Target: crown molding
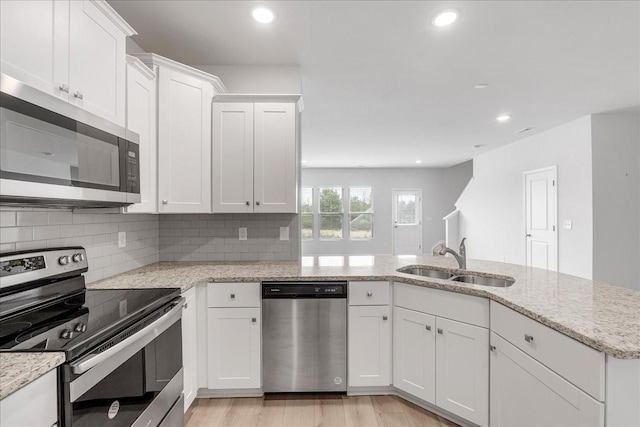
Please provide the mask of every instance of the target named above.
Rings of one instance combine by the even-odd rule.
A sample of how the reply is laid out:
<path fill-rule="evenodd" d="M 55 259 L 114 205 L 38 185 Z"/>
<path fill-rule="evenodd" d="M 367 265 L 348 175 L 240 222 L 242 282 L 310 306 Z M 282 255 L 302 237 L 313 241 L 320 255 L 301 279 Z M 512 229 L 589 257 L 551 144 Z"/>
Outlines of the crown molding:
<path fill-rule="evenodd" d="M 178 62 L 168 58 L 152 53 L 135 53 L 129 54 L 138 58 L 149 67 L 155 65 L 172 69 L 192 76 L 212 84 L 217 94 L 218 93 L 227 93 L 227 89 L 219 78 L 203 71 Z"/>
<path fill-rule="evenodd" d="M 153 70 L 152 70 L 146 65 L 138 58 L 134 56 L 127 54 L 126 59 L 127 64 L 138 70 L 141 73 L 150 80 L 155 79 L 156 75 Z"/>
<path fill-rule="evenodd" d="M 112 7 L 104 0 L 90 0 L 92 4 L 93 4 L 99 9 L 120 29 L 129 37 L 138 34 Z"/>
<path fill-rule="evenodd" d="M 299 112 L 303 111 L 302 94 L 263 94 L 241 93 L 225 93 L 215 95 L 213 99 L 216 102 L 254 102 L 295 103 Z"/>

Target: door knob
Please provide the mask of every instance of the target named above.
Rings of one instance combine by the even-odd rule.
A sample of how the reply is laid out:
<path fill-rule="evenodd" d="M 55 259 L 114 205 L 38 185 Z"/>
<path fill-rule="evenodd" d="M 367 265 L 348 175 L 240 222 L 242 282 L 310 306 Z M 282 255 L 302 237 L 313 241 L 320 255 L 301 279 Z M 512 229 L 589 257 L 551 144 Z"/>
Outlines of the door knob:
<path fill-rule="evenodd" d="M 527 232 L 526 237 L 531 237 L 532 236 L 529 232 L 528 234 Z"/>
<path fill-rule="evenodd" d="M 439 328 L 437 330 L 438 334 L 443 334 L 443 329 Z"/>
<path fill-rule="evenodd" d="M 162 199 L 162 204 L 165 205 L 169 204 L 168 203 L 168 200 L 164 199 L 163 201 Z"/>
<path fill-rule="evenodd" d="M 250 206 L 250 201 L 246 201 L 246 206 Z"/>
<path fill-rule="evenodd" d="M 255 204 L 258 206 L 260 206 L 260 201 L 256 201 Z"/>
<path fill-rule="evenodd" d="M 373 296 L 373 292 L 367 292 L 367 297 L 372 297 Z"/>
<path fill-rule="evenodd" d="M 387 319 L 388 321 L 388 316 L 385 315 L 381 318 L 386 321 Z"/>
<path fill-rule="evenodd" d="M 426 325 L 426 329 L 427 331 L 431 331 L 432 327 L 430 325 Z"/>
<path fill-rule="evenodd" d="M 83 93 L 79 91 L 76 91 L 73 95 L 74 97 L 78 99 L 83 100 Z"/>
<path fill-rule="evenodd" d="M 58 86 L 58 89 L 62 92 L 69 93 L 69 86 L 66 84 L 62 84 Z"/>

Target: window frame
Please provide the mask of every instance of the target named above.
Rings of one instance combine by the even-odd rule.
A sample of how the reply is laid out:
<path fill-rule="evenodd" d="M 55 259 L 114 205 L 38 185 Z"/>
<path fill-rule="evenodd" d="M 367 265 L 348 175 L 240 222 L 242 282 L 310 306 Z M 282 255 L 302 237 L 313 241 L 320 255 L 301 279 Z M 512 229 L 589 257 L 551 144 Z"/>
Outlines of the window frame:
<path fill-rule="evenodd" d="M 348 223 L 349 227 L 349 241 L 372 241 L 375 237 L 374 229 L 375 227 L 375 220 L 374 197 L 374 187 L 371 185 L 351 185 L 347 187 L 348 191 L 347 209 L 345 210 L 346 216 L 345 218 Z M 371 216 L 371 237 L 365 238 L 355 239 L 351 237 L 351 215 L 356 214 L 365 214 Z M 370 189 L 370 195 L 371 205 L 370 212 L 355 212 L 351 211 L 351 193 L 352 189 L 366 189 Z"/>
<path fill-rule="evenodd" d="M 317 186 L 317 205 L 316 203 L 317 220 L 318 240 L 321 241 L 332 242 L 345 240 L 345 205 L 344 207 L 345 199 L 345 186 L 341 185 L 326 185 L 322 186 Z M 321 212 L 321 199 L 322 189 L 336 189 L 340 188 L 341 206 L 341 212 Z M 339 217 L 342 216 L 342 221 L 341 236 L 338 238 L 323 238 L 321 232 L 321 224 L 323 215 Z"/>

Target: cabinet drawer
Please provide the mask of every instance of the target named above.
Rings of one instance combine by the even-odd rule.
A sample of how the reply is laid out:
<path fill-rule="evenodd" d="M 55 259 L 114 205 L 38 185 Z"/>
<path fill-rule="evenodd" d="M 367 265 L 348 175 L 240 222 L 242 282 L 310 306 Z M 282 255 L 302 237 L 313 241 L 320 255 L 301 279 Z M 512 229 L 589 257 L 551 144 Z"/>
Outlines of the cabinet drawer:
<path fill-rule="evenodd" d="M 518 348 L 583 390 L 599 401 L 605 401 L 605 361 L 604 354 L 542 324 L 510 309 L 501 304 L 491 301 L 491 329 Z"/>
<path fill-rule="evenodd" d="M 394 283 L 394 305 L 397 306 L 450 319 L 486 328 L 489 328 L 489 301 L 485 298 L 466 295 L 446 291 L 399 283 Z"/>
<path fill-rule="evenodd" d="M 260 283 L 255 283 L 236 282 L 232 283 L 208 283 L 207 288 L 207 307 L 260 307 Z"/>
<path fill-rule="evenodd" d="M 360 281 L 356 282 L 349 282 L 348 293 L 349 291 L 349 305 L 388 305 L 390 301 L 390 287 L 389 282 L 379 281 Z"/>

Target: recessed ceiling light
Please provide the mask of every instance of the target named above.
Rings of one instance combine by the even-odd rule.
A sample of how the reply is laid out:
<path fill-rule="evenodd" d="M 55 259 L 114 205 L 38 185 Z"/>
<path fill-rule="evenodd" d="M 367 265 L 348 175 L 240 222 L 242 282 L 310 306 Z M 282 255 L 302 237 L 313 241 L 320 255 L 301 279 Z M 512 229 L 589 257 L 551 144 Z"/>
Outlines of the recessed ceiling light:
<path fill-rule="evenodd" d="M 500 122 L 505 122 L 511 119 L 511 116 L 509 115 L 501 115 L 497 117 L 496 116 L 496 120 Z"/>
<path fill-rule="evenodd" d="M 475 89 L 484 89 L 488 87 L 489 85 L 490 84 L 483 83 L 479 83 L 474 86 Z"/>
<path fill-rule="evenodd" d="M 416 164 L 420 164 L 423 162 L 420 160 L 416 160 L 415 162 Z"/>
<path fill-rule="evenodd" d="M 258 7 L 252 10 L 252 16 L 257 22 L 262 23 L 271 23 L 275 18 L 274 12 L 267 8 L 263 7 Z"/>
<path fill-rule="evenodd" d="M 458 16 L 458 12 L 451 10 L 447 10 L 441 12 L 432 19 L 432 24 L 437 27 L 443 27 L 448 26 L 452 24 L 457 20 Z"/>
<path fill-rule="evenodd" d="M 306 161 L 308 160 L 301 160 L 301 164 L 302 162 L 303 164 L 308 162 Z"/>

